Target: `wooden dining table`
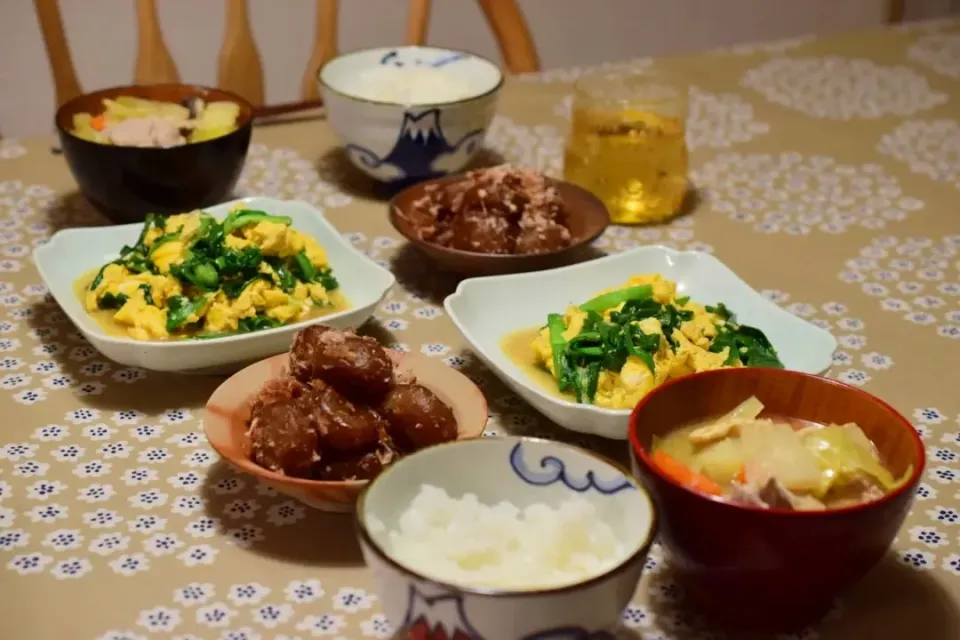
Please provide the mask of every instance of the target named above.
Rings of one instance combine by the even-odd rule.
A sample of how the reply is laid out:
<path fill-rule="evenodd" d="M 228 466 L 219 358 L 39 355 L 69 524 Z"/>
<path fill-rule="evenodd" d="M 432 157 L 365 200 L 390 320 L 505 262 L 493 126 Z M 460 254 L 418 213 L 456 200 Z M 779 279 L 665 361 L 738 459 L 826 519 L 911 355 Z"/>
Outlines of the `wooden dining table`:
<path fill-rule="evenodd" d="M 842 595 L 827 618 L 791 638 L 960 639 L 960 387 L 954 369 L 960 358 L 960 21 L 946 20 L 844 35 L 744 46 L 693 56 L 617 63 L 631 69 L 654 65 L 690 85 L 689 145 L 696 204 L 692 211 L 660 226 L 610 227 L 596 243 L 606 253 L 654 243 L 713 253 L 768 299 L 835 334 L 839 344 L 828 375 L 876 394 L 905 414 L 926 442 L 927 465 L 910 514 L 888 556 L 864 580 Z M 359 553 L 351 517 L 315 511 L 230 468 L 209 448 L 202 432 L 203 404 L 223 378 L 164 374 L 112 363 L 88 344 L 48 295 L 30 253 L 60 228 L 107 224 L 78 193 L 63 157 L 52 153 L 49 136 L 0 143 L 0 637 L 23 639 L 58 638 L 112 640 L 221 638 L 225 640 L 394 637 Z M 480 365 L 443 312 L 442 300 L 458 283 L 403 242 L 387 221 L 386 192 L 350 169 L 327 122 L 316 118 L 258 127 L 237 193 L 303 199 L 316 205 L 356 247 L 394 271 L 399 282 L 364 330 L 395 348 L 423 352 L 469 374 L 490 400 L 488 434 L 528 434 L 571 441 L 623 460 L 627 445 L 565 432 L 536 413 Z M 559 176 L 572 84 L 584 69 L 560 69 L 508 80 L 483 153 Z M 687 606 L 661 550 L 654 546 L 633 603 L 623 615 L 623 638 L 724 638 Z"/>

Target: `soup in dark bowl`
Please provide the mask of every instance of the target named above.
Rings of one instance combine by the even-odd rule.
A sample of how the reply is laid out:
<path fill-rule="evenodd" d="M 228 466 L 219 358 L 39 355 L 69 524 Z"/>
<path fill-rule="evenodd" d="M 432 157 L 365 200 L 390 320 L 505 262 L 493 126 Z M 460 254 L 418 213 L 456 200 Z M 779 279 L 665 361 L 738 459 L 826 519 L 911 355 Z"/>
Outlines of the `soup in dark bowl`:
<path fill-rule="evenodd" d="M 179 213 L 213 205 L 230 198 L 242 170 L 252 134 L 253 107 L 239 95 L 222 90 L 190 85 L 169 84 L 115 87 L 78 96 L 60 107 L 54 119 L 65 158 L 83 196 L 115 223 L 141 222 L 148 213 Z M 238 106 L 235 128 L 215 137 L 173 146 L 125 146 L 121 144 L 96 142 L 75 134 L 75 115 L 102 113 L 104 99 L 137 98 L 175 104 L 187 104 L 196 99 L 208 103 L 233 103 Z"/>
<path fill-rule="evenodd" d="M 822 377 L 779 369 L 739 368 L 698 373 L 671 381 L 648 394 L 631 413 L 629 433 L 633 471 L 652 493 L 661 517 L 660 538 L 677 578 L 694 604 L 706 614 L 727 626 L 772 632 L 800 628 L 825 614 L 839 594 L 863 576 L 886 555 L 908 512 L 925 463 L 924 447 L 912 424 L 889 405 L 862 390 Z M 760 401 L 762 410 L 735 416 L 737 407 L 752 396 Z M 732 436 L 720 433 L 733 422 L 736 441 L 711 452 L 710 448 Z M 850 447 L 847 460 L 836 451 Z M 699 428 L 702 442 L 690 441 Z"/>

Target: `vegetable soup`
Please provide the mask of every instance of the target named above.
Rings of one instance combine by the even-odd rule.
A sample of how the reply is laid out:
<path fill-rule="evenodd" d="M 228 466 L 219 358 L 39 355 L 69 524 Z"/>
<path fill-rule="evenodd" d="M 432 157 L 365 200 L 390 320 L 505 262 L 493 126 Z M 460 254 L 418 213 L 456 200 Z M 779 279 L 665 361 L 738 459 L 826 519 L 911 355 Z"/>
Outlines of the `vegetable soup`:
<path fill-rule="evenodd" d="M 189 98 L 181 104 L 121 96 L 115 100 L 103 99 L 103 111 L 97 114 L 79 113 L 73 116 L 72 134 L 92 142 L 120 146 L 165 148 L 200 142 L 223 136 L 236 130 L 241 107 L 235 103 L 226 101 L 206 102 L 200 98 Z"/>
<path fill-rule="evenodd" d="M 854 423 L 825 425 L 762 415 L 765 407 L 757 397 L 750 397 L 726 415 L 679 429 L 662 438 L 654 438 L 652 445 L 652 460 L 662 473 L 693 490 L 731 502 L 762 508 L 775 508 L 799 511 L 817 511 L 860 504 L 876 500 L 898 488 L 913 472 L 909 468 L 901 479 L 896 479 L 880 457 L 876 448 L 860 427 Z"/>

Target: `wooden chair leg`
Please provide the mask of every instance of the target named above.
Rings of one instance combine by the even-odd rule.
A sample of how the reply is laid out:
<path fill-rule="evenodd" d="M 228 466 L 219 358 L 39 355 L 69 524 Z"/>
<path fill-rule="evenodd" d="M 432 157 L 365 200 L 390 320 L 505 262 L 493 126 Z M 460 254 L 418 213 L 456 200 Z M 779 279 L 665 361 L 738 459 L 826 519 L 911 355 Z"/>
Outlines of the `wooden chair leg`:
<path fill-rule="evenodd" d="M 54 86 L 56 103 L 58 107 L 74 97 L 82 93 L 80 88 L 71 54 L 67 44 L 58 0 L 34 0 L 35 9 L 50 64 Z"/>
<path fill-rule="evenodd" d="M 301 93 L 302 99 L 308 101 L 319 99 L 319 90 L 316 77 L 319 71 L 326 62 L 337 55 L 338 47 L 338 25 L 339 9 L 337 0 L 316 0 L 316 8 L 314 46 L 301 82 Z"/>
<path fill-rule="evenodd" d="M 887 13 L 886 19 L 888 24 L 898 24 L 902 22 L 905 14 L 905 0 L 888 0 Z"/>
<path fill-rule="evenodd" d="M 512 73 L 536 72 L 541 68 L 533 40 L 524 16 L 515 0 L 477 0 L 499 44 L 507 69 Z"/>

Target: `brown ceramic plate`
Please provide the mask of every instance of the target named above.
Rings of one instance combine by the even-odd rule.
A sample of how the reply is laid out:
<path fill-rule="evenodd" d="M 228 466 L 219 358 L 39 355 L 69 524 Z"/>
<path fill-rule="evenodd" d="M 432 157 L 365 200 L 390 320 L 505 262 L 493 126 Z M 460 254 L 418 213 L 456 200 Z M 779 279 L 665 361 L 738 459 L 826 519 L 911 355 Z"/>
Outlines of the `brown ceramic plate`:
<path fill-rule="evenodd" d="M 251 442 L 246 433 L 250 402 L 266 381 L 282 375 L 288 365 L 288 354 L 281 354 L 255 363 L 236 373 L 218 387 L 207 402 L 204 419 L 205 433 L 212 447 L 227 461 L 239 470 L 253 475 L 265 484 L 310 506 L 324 511 L 343 512 L 352 511 L 356 500 L 368 481 L 320 481 L 291 477 L 268 470 L 254 463 L 250 458 Z M 403 353 L 399 368 L 414 375 L 419 383 L 433 392 L 452 409 L 458 424 L 458 439 L 480 438 L 487 423 L 488 413 L 487 403 L 480 389 L 462 373 L 444 364 L 441 360 L 416 353 Z"/>
<path fill-rule="evenodd" d="M 590 256 L 592 242 L 603 233 L 610 222 L 609 214 L 604 204 L 591 192 L 570 182 L 548 179 L 557 189 L 567 211 L 572 241 L 570 246 L 551 253 L 510 255 L 475 253 L 443 247 L 420 239 L 412 225 L 399 213 L 409 211 L 415 201 L 423 197 L 427 186 L 433 184 L 445 185 L 465 180 L 465 176 L 459 175 L 422 182 L 404 189 L 390 201 L 389 219 L 394 228 L 410 242 L 446 270 L 470 276 L 485 276 L 550 269 L 582 260 Z"/>
<path fill-rule="evenodd" d="M 83 196 L 115 223 L 140 222 L 149 213 L 179 213 L 213 205 L 230 198 L 246 158 L 252 131 L 253 109 L 249 102 L 234 93 L 205 87 L 179 84 L 139 85 L 114 87 L 78 96 L 62 105 L 56 113 L 55 122 L 64 156 Z M 240 108 L 236 131 L 205 141 L 167 148 L 146 148 L 109 145 L 88 141 L 72 134 L 73 116 L 80 113 L 98 114 L 103 111 L 103 100 L 123 96 L 177 103 L 186 98 L 198 97 L 208 102 L 227 101 L 236 103 Z"/>

